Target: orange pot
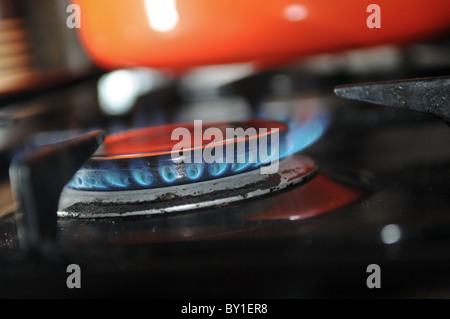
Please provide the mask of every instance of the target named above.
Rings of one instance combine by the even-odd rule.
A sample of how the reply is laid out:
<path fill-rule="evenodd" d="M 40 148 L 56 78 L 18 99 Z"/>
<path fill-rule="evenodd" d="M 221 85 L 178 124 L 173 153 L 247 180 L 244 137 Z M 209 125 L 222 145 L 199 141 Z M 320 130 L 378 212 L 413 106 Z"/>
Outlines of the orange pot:
<path fill-rule="evenodd" d="M 405 43 L 450 29 L 450 0 L 375 0 L 371 1 L 351 0 L 238 0 L 103 0 L 73 0 L 81 8 L 81 26 L 79 33 L 87 52 L 100 67 L 109 69 L 139 65 L 180 71 L 201 65 L 252 62 L 263 67 L 281 62 L 286 62 L 312 54 L 391 43 Z M 366 12 L 370 3 L 378 3 L 380 28 L 369 28 L 367 21 L 375 11 Z"/>

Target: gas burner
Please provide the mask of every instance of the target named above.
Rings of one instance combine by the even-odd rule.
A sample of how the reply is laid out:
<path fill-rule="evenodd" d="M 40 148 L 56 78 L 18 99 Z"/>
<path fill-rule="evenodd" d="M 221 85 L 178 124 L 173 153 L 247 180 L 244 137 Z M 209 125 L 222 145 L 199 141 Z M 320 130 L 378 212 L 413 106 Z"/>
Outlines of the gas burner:
<path fill-rule="evenodd" d="M 193 183 L 225 177 L 256 169 L 263 165 L 269 164 L 274 157 L 281 158 L 287 154 L 287 144 L 285 139 L 288 127 L 285 123 L 280 122 L 255 119 L 239 123 L 214 123 L 202 124 L 202 120 L 189 123 L 172 124 L 131 130 L 107 136 L 103 145 L 85 165 L 77 172 L 72 180 L 68 183 L 68 187 L 76 190 L 102 192 L 160 188 Z M 271 150 L 272 144 L 278 147 L 277 151 Z"/>
<path fill-rule="evenodd" d="M 67 187 L 62 192 L 59 205 L 58 216 L 63 217 L 93 218 L 134 216 L 178 212 L 215 206 L 219 206 L 238 201 L 275 193 L 306 182 L 312 179 L 317 174 L 317 167 L 313 160 L 305 156 L 293 155 L 280 161 L 278 172 L 274 174 L 261 174 L 260 170 L 253 170 L 237 175 L 228 176 L 218 179 L 205 181 L 187 185 L 179 185 L 152 189 L 102 192 L 98 191 L 85 191 L 77 190 Z"/>
<path fill-rule="evenodd" d="M 243 122 L 211 122 L 204 125 L 199 121 L 136 129 L 107 136 L 104 143 L 74 176 L 64 189 L 59 202 L 58 217 L 96 218 L 135 216 L 178 212 L 216 206 L 221 206 L 238 201 L 271 194 L 308 181 L 317 173 L 317 167 L 312 159 L 299 155 L 301 150 L 319 137 L 326 127 L 326 117 L 320 112 L 310 112 L 308 116 L 296 117 L 287 124 L 283 122 L 259 119 L 254 119 Z M 183 133 L 183 138 L 179 141 L 179 133 Z"/>

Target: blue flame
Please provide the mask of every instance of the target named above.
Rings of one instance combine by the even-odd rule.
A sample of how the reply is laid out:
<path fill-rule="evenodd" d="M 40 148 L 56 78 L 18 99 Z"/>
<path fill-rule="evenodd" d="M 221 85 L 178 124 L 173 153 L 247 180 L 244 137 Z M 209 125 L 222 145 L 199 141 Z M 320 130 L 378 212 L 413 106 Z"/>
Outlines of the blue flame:
<path fill-rule="evenodd" d="M 114 186 L 121 188 L 126 188 L 130 186 L 133 182 L 130 176 L 119 171 L 108 171 L 110 172 L 105 172 L 105 178 L 108 182 Z"/>
<path fill-rule="evenodd" d="M 105 161 L 97 163 L 93 167 L 88 165 L 78 171 L 68 184 L 71 188 L 83 190 L 94 190 L 103 191 L 133 189 L 146 189 L 213 179 L 240 173 L 256 169 L 262 165 L 266 165 L 278 159 L 282 159 L 292 154 L 300 152 L 315 143 L 327 130 L 329 123 L 329 117 L 327 113 L 316 110 L 314 113 L 308 113 L 308 117 L 294 116 L 288 122 L 289 130 L 286 136 L 280 135 L 278 157 L 277 152 L 273 152 L 270 137 L 266 142 L 267 150 L 263 154 L 259 148 L 254 150 L 246 149 L 245 161 L 241 163 L 237 161 L 238 156 L 234 153 L 234 163 L 227 163 L 224 156 L 224 163 L 175 163 L 162 158 L 160 163 L 152 163 L 147 159 L 131 159 L 125 162 Z"/>
<path fill-rule="evenodd" d="M 153 175 L 148 166 L 143 160 L 139 159 L 131 159 L 129 165 L 129 170 L 122 170 L 124 173 L 129 172 L 133 179 L 135 183 L 135 186 L 139 188 L 141 186 L 146 187 L 150 186 L 154 183 L 155 179 L 154 175 Z"/>
<path fill-rule="evenodd" d="M 203 172 L 203 164 L 193 163 L 192 164 L 188 164 L 186 167 L 186 174 L 190 180 L 195 180 L 199 179 Z"/>
<path fill-rule="evenodd" d="M 252 163 L 254 168 L 258 161 L 257 154 L 257 150 L 253 150 L 251 151 L 247 151 L 247 153 L 243 162 L 236 161 L 236 162 L 231 164 L 231 171 L 235 172 L 236 173 L 241 172 L 248 169 L 252 167 Z"/>
<path fill-rule="evenodd" d="M 299 152 L 305 149 L 315 143 L 326 131 L 328 127 L 329 123 L 329 117 L 327 113 L 323 112 L 320 112 L 315 116 L 303 122 L 298 122 L 292 121 L 289 125 L 289 132 L 286 138 L 286 146 L 284 150 L 280 146 L 280 159 L 292 154 Z"/>
<path fill-rule="evenodd" d="M 131 170 L 131 173 L 135 181 L 139 184 L 143 186 L 150 186 L 154 182 L 154 178 L 152 174 L 147 170 L 139 168 Z"/>
<path fill-rule="evenodd" d="M 235 163 L 231 164 L 231 170 L 234 172 L 240 172 L 244 170 L 250 166 L 250 162 L 248 160 L 247 162 L 241 163 Z"/>
<path fill-rule="evenodd" d="M 111 162 L 105 162 L 99 167 L 98 172 L 99 179 L 104 180 L 106 185 L 107 185 L 113 189 L 125 189 L 130 188 L 134 184 L 134 180 L 128 172 L 128 171 L 121 168 Z"/>
<path fill-rule="evenodd" d="M 168 183 L 171 183 L 175 181 L 177 177 L 177 173 L 175 168 L 173 166 L 169 165 L 164 165 L 160 167 L 160 174 L 163 180 Z"/>
<path fill-rule="evenodd" d="M 227 169 L 228 165 L 227 163 L 220 163 L 214 162 L 210 164 L 209 163 L 208 170 L 209 174 L 214 177 L 218 177 L 224 174 Z"/>
<path fill-rule="evenodd" d="M 98 171 L 94 170 L 89 170 L 81 170 L 76 173 L 69 183 L 70 187 L 82 189 L 108 189 L 101 177 Z"/>

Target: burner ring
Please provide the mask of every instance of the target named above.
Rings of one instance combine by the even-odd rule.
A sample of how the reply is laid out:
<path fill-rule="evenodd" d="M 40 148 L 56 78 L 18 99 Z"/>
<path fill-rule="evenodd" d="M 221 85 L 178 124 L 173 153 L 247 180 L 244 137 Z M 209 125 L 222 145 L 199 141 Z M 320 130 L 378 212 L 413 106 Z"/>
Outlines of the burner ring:
<path fill-rule="evenodd" d="M 262 174 L 259 169 L 232 176 L 185 185 L 179 185 L 155 189 L 134 190 L 103 192 L 97 192 L 77 190 L 66 187 L 61 194 L 58 212 L 58 217 L 91 218 L 108 218 L 151 215 L 156 214 L 180 212 L 215 206 L 226 205 L 230 203 L 271 194 L 308 182 L 316 175 L 318 168 L 313 160 L 303 155 L 294 154 L 280 161 L 278 172 L 270 175 Z"/>
<path fill-rule="evenodd" d="M 289 146 L 286 137 L 288 130 L 288 125 L 282 122 L 255 119 L 237 123 L 228 123 L 222 122 L 202 124 L 202 120 L 192 123 L 180 123 L 130 130 L 107 136 L 104 143 L 97 151 L 77 172 L 69 182 L 68 187 L 78 190 L 91 191 L 120 191 L 168 187 L 183 184 L 190 184 L 242 173 L 246 171 L 257 169 L 288 153 Z M 182 134 L 182 139 L 177 141 L 178 136 Z"/>

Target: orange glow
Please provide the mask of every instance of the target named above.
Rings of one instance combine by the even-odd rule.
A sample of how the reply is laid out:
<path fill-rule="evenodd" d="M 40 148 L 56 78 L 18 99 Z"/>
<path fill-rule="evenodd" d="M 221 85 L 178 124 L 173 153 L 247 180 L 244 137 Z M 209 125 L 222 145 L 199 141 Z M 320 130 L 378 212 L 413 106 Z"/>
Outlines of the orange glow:
<path fill-rule="evenodd" d="M 303 219 L 313 217 L 324 213 L 333 211 L 339 208 L 354 202 L 359 199 L 364 195 L 362 191 L 345 186 L 323 175 L 319 175 L 306 184 L 287 193 L 278 195 L 276 203 L 273 207 L 267 207 L 267 212 L 257 215 L 252 216 L 247 220 L 274 220 L 278 219 L 295 220 Z"/>

